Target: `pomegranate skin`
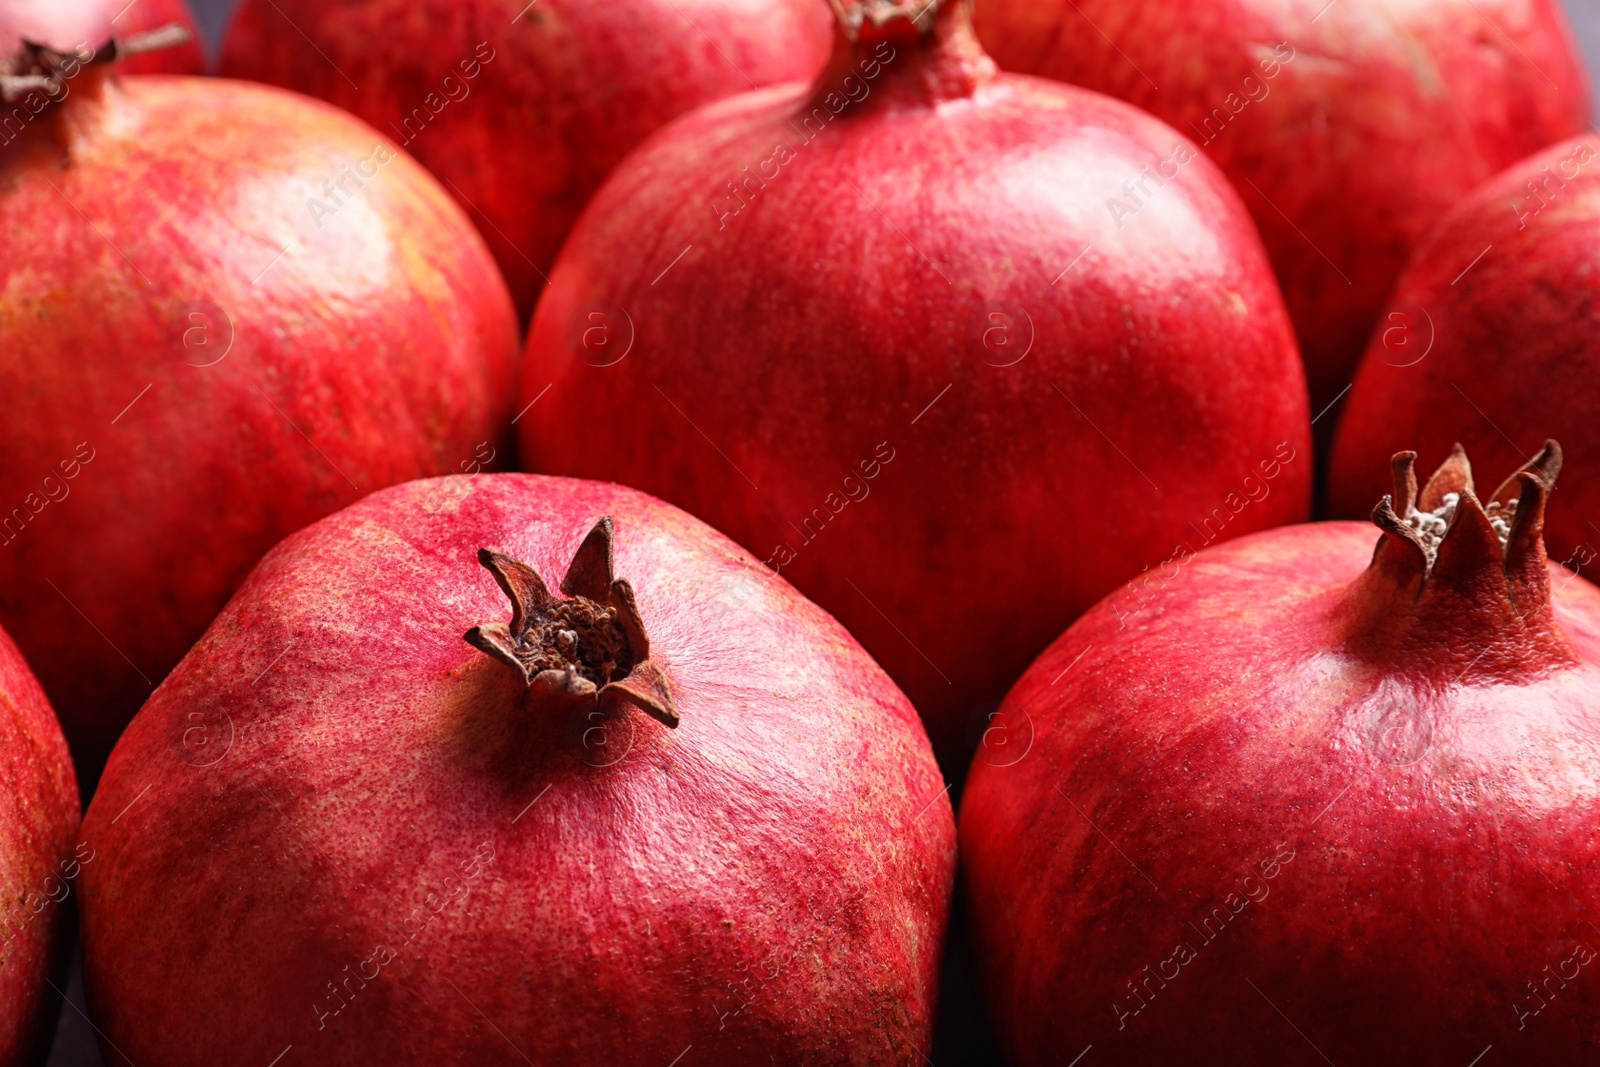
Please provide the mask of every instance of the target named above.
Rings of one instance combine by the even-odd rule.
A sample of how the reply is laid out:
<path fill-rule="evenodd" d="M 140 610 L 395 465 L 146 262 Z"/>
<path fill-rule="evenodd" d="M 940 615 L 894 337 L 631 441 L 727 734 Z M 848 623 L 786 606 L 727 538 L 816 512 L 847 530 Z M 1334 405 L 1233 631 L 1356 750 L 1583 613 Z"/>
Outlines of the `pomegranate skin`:
<path fill-rule="evenodd" d="M 66 741 L 44 693 L 10 637 L 0 629 L 0 817 L 0 1067 L 21 1067 L 44 1063 L 60 998 L 47 985 L 52 981 L 61 988 L 70 925 L 67 898 L 86 858 L 92 863 L 92 851 L 75 851 L 79 818 L 79 796 Z"/>
<path fill-rule="evenodd" d="M 288 533 L 382 486 L 479 463 L 507 449 L 518 340 L 513 306 L 488 251 L 452 201 L 427 174 L 371 129 L 327 105 L 259 85 L 157 76 L 118 79 L 87 65 L 60 107 L 46 112 L 0 153 L 0 232 L 12 235 L 0 272 L 0 393 L 17 401 L 0 438 L 0 620 L 17 638 L 61 715 L 84 781 L 91 781 L 122 727 L 195 640 L 261 554 Z M 363 158 L 379 172 L 339 212 L 313 220 L 307 201 Z"/>
<path fill-rule="evenodd" d="M 1326 6 L 1294 0 L 1210 0 L 1180 4 L 1157 0 L 980 0 L 976 25 L 985 45 L 1006 70 L 1058 78 L 1109 93 L 1153 112 L 1197 140 L 1234 183 L 1261 231 L 1284 292 L 1307 365 L 1314 410 L 1320 411 L 1348 385 L 1377 314 L 1408 257 L 1442 215 L 1475 185 L 1515 161 L 1588 125 L 1590 100 L 1584 64 L 1556 0 L 1343 0 Z M 1332 416 L 1318 430 L 1332 430 Z"/>
<path fill-rule="evenodd" d="M 1421 622 L 1407 614 L 1415 586 L 1391 603 L 1364 603 L 1357 586 L 1374 581 L 1373 527 L 1337 521 L 1268 531 L 1202 552 L 1153 581 L 1140 611 L 1114 611 L 1115 597 L 1085 615 L 1029 669 L 1006 699 L 961 798 L 960 842 L 988 1008 L 1016 1064 L 1066 1064 L 1092 1042 L 1097 1061 L 1116 1064 L 1357 1063 L 1468 1064 L 1491 1044 L 1500 1063 L 1589 1063 L 1600 1043 L 1593 967 L 1600 938 L 1588 921 L 1598 903 L 1595 782 L 1600 774 L 1600 591 L 1529 550 L 1518 579 L 1530 590 L 1547 579 L 1545 632 L 1517 629 L 1513 608 L 1483 591 L 1507 581 L 1498 559 L 1438 561 L 1433 577 L 1455 566 L 1455 606 Z M 1339 613 L 1355 605 L 1398 628 L 1359 652 L 1360 630 Z M 1560 656 L 1539 651 L 1553 633 Z"/>
<path fill-rule="evenodd" d="M 1334 446 L 1329 470 L 1328 507 L 1340 518 L 1362 515 L 1385 481 L 1388 453 L 1400 444 L 1440 452 L 1459 439 L 1475 456 L 1500 465 L 1518 464 L 1548 434 L 1558 437 L 1575 465 L 1584 470 L 1600 470 L 1600 427 L 1593 418 L 1600 395 L 1594 383 L 1600 371 L 1600 261 L 1594 252 L 1600 237 L 1600 138 L 1574 138 L 1520 163 L 1476 189 L 1437 227 L 1400 280 L 1363 358 Z M 1553 557 L 1580 572 L 1596 559 L 1600 543 L 1600 488 L 1593 479 L 1573 480 L 1552 501 L 1546 537 Z M 1543 202 L 1529 190 L 1529 182 L 1543 183 Z"/>
<path fill-rule="evenodd" d="M 944 6 L 934 37 L 897 37 L 842 54 L 814 90 L 775 88 L 706 107 L 670 127 L 614 172 L 566 244 L 529 334 L 518 431 L 523 462 L 534 470 L 622 481 L 671 500 L 728 533 L 841 620 L 913 699 L 948 767 L 962 767 L 987 713 L 1029 661 L 1075 616 L 1226 506 L 1221 536 L 1303 519 L 1311 485 L 1308 399 L 1291 329 L 1252 224 L 1223 178 L 1171 129 L 1116 100 L 1041 80 L 997 74 L 969 34 L 960 4 Z M 1175 173 L 1142 215 L 1117 227 L 1099 193 L 1166 161 Z M 867 95 L 807 141 L 797 134 L 810 99 L 843 84 L 841 63 Z M 1260 499 L 1243 507 L 1242 483 L 1281 459 L 1282 471 Z M 741 207 L 726 182 L 769 175 Z M 776 144 L 791 153 L 772 178 Z"/>
<path fill-rule="evenodd" d="M 231 21 L 222 56 L 222 74 L 288 86 L 345 107 L 395 138 L 453 191 L 487 239 L 509 281 L 524 321 L 530 316 L 557 251 L 584 205 L 616 163 L 660 126 L 702 104 L 753 88 L 812 77 L 826 60 L 831 33 L 827 5 L 819 0 L 539 0 L 370 0 L 332 5 L 314 0 L 244 0 Z"/>
<path fill-rule="evenodd" d="M 177 1066 L 272 1059 L 291 1043 L 300 1063 L 482 1064 L 524 1057 L 541 1065 L 668 1064 L 692 1045 L 697 1063 L 916 1064 L 930 1037 L 939 956 L 954 869 L 954 820 L 916 711 L 843 628 L 717 532 L 666 504 L 624 487 L 523 474 L 423 480 L 377 493 L 291 537 L 270 553 L 122 737 L 90 808 L 85 833 L 101 851 L 84 887 L 86 989 L 105 1039 L 135 1061 Z M 599 516 L 615 523 L 615 574 L 634 583 L 652 660 L 668 677 L 682 723 L 671 731 L 631 708 L 549 715 L 510 671 L 461 640 L 467 626 L 506 619 L 508 602 L 473 556 L 487 545 L 534 566 L 552 587 Z M 333 991 L 355 973 L 341 1007 Z M 400 924 L 422 915 L 412 939 Z"/>

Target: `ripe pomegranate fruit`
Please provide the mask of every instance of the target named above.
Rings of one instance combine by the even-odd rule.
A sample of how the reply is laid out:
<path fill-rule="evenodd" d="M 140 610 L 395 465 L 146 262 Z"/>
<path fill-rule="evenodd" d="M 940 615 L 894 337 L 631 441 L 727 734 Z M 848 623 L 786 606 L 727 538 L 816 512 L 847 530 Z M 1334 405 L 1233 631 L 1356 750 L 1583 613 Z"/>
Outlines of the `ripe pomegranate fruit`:
<path fill-rule="evenodd" d="M 822 0 L 607 0 L 356 0 L 332 5 L 318 0 L 243 0 L 230 25 L 221 61 L 224 75 L 277 83 L 339 104 L 387 132 L 444 182 L 477 222 L 508 277 L 524 320 L 530 315 L 559 247 L 585 204 L 617 161 L 662 125 L 701 104 L 760 86 L 813 77 L 828 56 L 829 16 Z"/>
<path fill-rule="evenodd" d="M 25 1067 L 43 1062 L 57 1008 L 70 920 L 66 900 L 85 863 L 93 860 L 94 849 L 75 846 L 79 820 L 79 797 L 65 738 L 41 687 L 11 639 L 0 630 L 0 1067 Z"/>
<path fill-rule="evenodd" d="M 1142 612 L 1120 617 L 1103 604 L 1081 618 L 1027 671 L 1009 695 L 971 772 L 961 807 L 961 846 L 989 1008 L 1016 1064 L 1067 1064 L 1090 1043 L 1099 1063 L 1467 1065 L 1490 1048 L 1498 1063 L 1580 1063 L 1595 1057 L 1600 845 L 1593 830 L 1600 815 L 1600 589 L 1546 562 L 1541 522 L 1562 457 L 1554 443 L 1482 501 L 1459 446 L 1418 494 L 1410 451 L 1394 456 L 1393 489 L 1371 516 L 1383 532 L 1374 552 L 1370 527 L 1346 521 L 1281 528 L 1199 553 L 1157 579 Z"/>
<path fill-rule="evenodd" d="M 544 1065 L 667 1064 L 688 1051 L 698 1064 L 921 1064 L 931 1029 L 938 960 L 954 870 L 954 821 L 925 735 L 909 702 L 840 625 L 720 534 L 675 508 L 623 486 L 522 475 L 426 480 L 383 491 L 298 533 L 273 550 L 122 736 L 89 811 L 85 832 L 102 856 L 87 873 L 83 914 L 87 989 L 106 1042 L 133 1060 L 175 1066 L 270 1060 L 291 1045 L 297 1063 L 486 1064 L 521 1058 Z"/>
<path fill-rule="evenodd" d="M 1191 135 L 1232 180 L 1258 224 L 1284 291 L 1306 361 L 1314 409 L 1320 411 L 1347 387 L 1378 311 L 1411 252 L 1450 206 L 1482 180 L 1537 149 L 1586 128 L 1590 99 L 1582 60 L 1556 0 L 1337 0 L 1189 0 L 980 0 L 978 34 L 1004 69 L 1062 79 L 1105 92 L 1147 109 Z M 1129 209 L 1138 201 L 1111 191 Z"/>
<path fill-rule="evenodd" d="M 490 254 L 457 207 L 432 179 L 379 134 L 329 106 L 265 87 L 210 80 L 115 76 L 110 45 L 68 53 L 30 44 L 13 56 L 0 85 L 24 91 L 26 120 L 0 134 L 0 232 L 11 235 L 0 271 L 0 395 L 14 399 L 0 441 L 0 620 L 15 635 L 61 714 L 86 783 L 137 706 L 191 645 L 262 552 L 288 533 L 380 486 L 479 464 L 507 444 L 518 340 L 514 310 Z"/>
<path fill-rule="evenodd" d="M 1600 237 L 1600 139 L 1591 135 L 1566 142 L 1519 164 L 1475 190 L 1440 225 L 1404 273 L 1372 338 L 1350 395 L 1329 466 L 1328 503 L 1334 515 L 1355 517 L 1381 484 L 1386 451 L 1410 442 L 1441 452 L 1458 438 L 1474 453 L 1512 466 L 1531 453 L 1546 432 L 1557 435 L 1577 468 L 1600 471 L 1600 427 L 1593 416 L 1600 401 L 1600 286 L 1595 249 Z M 1582 481 L 1554 496 L 1546 529 L 1551 554 L 1570 569 L 1581 570 L 1600 556 L 1600 482 Z"/>
<path fill-rule="evenodd" d="M 1291 329 L 1252 224 L 1220 174 L 1174 131 L 1123 103 L 1054 83 L 998 73 L 972 36 L 966 1 L 914 6 L 875 2 L 846 6 L 833 64 L 813 87 L 764 90 L 703 109 L 673 125 L 614 172 L 566 244 L 530 332 L 519 430 L 524 462 L 539 470 L 622 481 L 664 497 L 723 529 L 844 622 L 914 700 L 949 766 L 965 766 L 967 734 L 1027 664 L 1075 615 L 1188 536 L 1212 540 L 1303 518 L 1311 482 L 1307 396 Z M 1150 194 L 1138 218 L 1115 221 L 1100 205 L 1128 184 Z"/>

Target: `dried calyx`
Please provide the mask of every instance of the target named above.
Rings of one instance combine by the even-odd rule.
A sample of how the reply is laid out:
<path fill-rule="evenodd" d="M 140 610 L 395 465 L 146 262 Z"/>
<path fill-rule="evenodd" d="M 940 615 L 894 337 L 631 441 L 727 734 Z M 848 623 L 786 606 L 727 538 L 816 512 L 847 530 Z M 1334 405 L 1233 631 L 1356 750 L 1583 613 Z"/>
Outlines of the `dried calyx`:
<path fill-rule="evenodd" d="M 82 43 L 70 52 L 59 51 L 46 45 L 25 41 L 19 51 L 0 61 L 0 98 L 9 104 L 21 100 L 31 93 L 40 93 L 46 101 L 57 102 L 64 99 L 68 83 L 85 67 L 113 63 L 120 57 L 173 47 L 187 42 L 191 38 L 188 29 L 178 22 L 123 38 L 113 38 L 96 49 Z"/>
<path fill-rule="evenodd" d="M 1370 565 L 1346 602 L 1352 647 L 1380 655 L 1422 653 L 1442 664 L 1461 659 L 1480 671 L 1514 671 L 1536 661 L 1566 657 L 1566 643 L 1555 626 L 1543 534 L 1545 507 L 1561 466 L 1561 449 L 1549 440 L 1541 451 L 1503 482 L 1483 504 L 1476 494 L 1470 465 L 1460 444 L 1419 491 L 1414 468 L 1415 452 L 1397 453 L 1392 460 L 1394 491 L 1375 508 L 1371 519 L 1383 532 Z"/>
<path fill-rule="evenodd" d="M 1450 526 L 1461 500 L 1461 493 L 1451 492 L 1443 495 L 1437 507 L 1430 510 L 1419 510 L 1415 501 L 1406 504 L 1406 511 L 1399 519 L 1414 532 L 1430 567 L 1436 561 L 1438 548 Z M 1493 499 L 1484 507 L 1485 516 L 1503 546 L 1508 543 L 1519 499 L 1512 498 L 1507 500 Z M 1403 453 L 1410 458 L 1415 453 Z"/>
<path fill-rule="evenodd" d="M 1476 498 L 1470 464 L 1460 443 L 1419 492 L 1414 466 L 1415 452 L 1396 453 L 1391 462 L 1395 493 L 1382 499 L 1371 519 L 1385 532 L 1414 547 L 1422 556 L 1423 578 L 1432 572 L 1447 540 L 1464 540 L 1473 535 L 1481 543 L 1486 533 L 1494 537 L 1508 574 L 1515 568 L 1512 555 L 1525 555 L 1537 541 L 1541 567 L 1543 563 L 1542 524 L 1545 502 L 1560 471 L 1562 459 L 1560 447 L 1553 439 L 1532 459 L 1503 482 L 1484 505 Z M 1457 529 L 1471 529 L 1471 534 L 1457 533 Z"/>
<path fill-rule="evenodd" d="M 568 598 L 554 597 L 535 570 L 514 558 L 487 548 L 478 550 L 479 560 L 492 574 L 513 605 L 511 624 L 489 623 L 474 627 L 465 634 L 467 642 L 517 671 L 529 691 L 552 701 L 595 704 L 617 700 L 630 702 L 671 728 L 680 721 L 667 678 L 649 658 L 649 644 L 630 583 L 612 575 L 613 525 L 606 516 L 593 527 L 580 546 L 559 588 Z"/>
<path fill-rule="evenodd" d="M 852 40 L 861 38 L 863 24 L 877 30 L 894 22 L 904 22 L 918 27 L 924 32 L 931 32 L 933 15 L 941 5 L 941 0 L 829 0 L 839 25 Z"/>
<path fill-rule="evenodd" d="M 879 106 L 883 99 L 910 92 L 914 99 L 933 104 L 970 95 L 995 78 L 999 70 L 983 50 L 972 27 L 972 0 L 830 0 L 836 19 L 834 51 L 829 63 L 816 80 L 807 108 L 824 126 L 833 115 Z M 827 114 L 817 115 L 817 107 L 827 107 Z"/>

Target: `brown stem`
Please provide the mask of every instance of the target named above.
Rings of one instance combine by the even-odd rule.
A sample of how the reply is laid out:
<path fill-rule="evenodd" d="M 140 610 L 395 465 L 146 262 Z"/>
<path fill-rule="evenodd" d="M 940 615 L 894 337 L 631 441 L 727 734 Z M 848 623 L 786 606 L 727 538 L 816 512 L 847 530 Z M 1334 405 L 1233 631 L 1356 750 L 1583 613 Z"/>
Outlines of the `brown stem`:
<path fill-rule="evenodd" d="M 113 58 L 150 52 L 178 46 L 187 43 L 191 38 L 189 30 L 180 23 L 170 23 L 157 28 L 111 41 L 109 50 L 113 53 Z"/>
<path fill-rule="evenodd" d="M 50 107 L 65 99 L 66 85 L 86 67 L 111 64 L 121 57 L 174 47 L 190 40 L 190 31 L 180 23 L 170 24 L 123 38 L 113 38 L 97 49 L 80 46 L 72 52 L 62 52 L 42 44 L 25 41 L 18 52 L 0 62 L 0 99 L 13 104 L 33 91 L 43 93 Z"/>
<path fill-rule="evenodd" d="M 1392 460 L 1394 491 L 1376 506 L 1371 520 L 1384 532 L 1368 569 L 1354 584 L 1342 605 L 1348 649 L 1365 657 L 1445 665 L 1464 664 L 1476 672 L 1512 676 L 1540 665 L 1571 660 L 1570 649 L 1555 625 L 1542 531 L 1546 504 L 1562 463 L 1560 445 L 1549 440 L 1540 453 L 1502 483 L 1484 505 L 1476 494 L 1470 463 L 1459 443 L 1420 491 L 1414 471 L 1415 452 L 1399 452 Z"/>
<path fill-rule="evenodd" d="M 541 577 L 530 567 L 508 555 L 483 547 L 477 555 L 512 603 L 511 623 L 485 623 L 465 633 L 465 641 L 518 672 L 528 690 L 552 705 L 595 704 L 620 700 L 633 704 L 667 726 L 677 727 L 679 720 L 669 681 L 649 656 L 649 643 L 630 583 L 613 575 L 613 524 L 608 516 L 598 520 L 578 549 L 560 586 L 565 598 L 553 596 Z"/>

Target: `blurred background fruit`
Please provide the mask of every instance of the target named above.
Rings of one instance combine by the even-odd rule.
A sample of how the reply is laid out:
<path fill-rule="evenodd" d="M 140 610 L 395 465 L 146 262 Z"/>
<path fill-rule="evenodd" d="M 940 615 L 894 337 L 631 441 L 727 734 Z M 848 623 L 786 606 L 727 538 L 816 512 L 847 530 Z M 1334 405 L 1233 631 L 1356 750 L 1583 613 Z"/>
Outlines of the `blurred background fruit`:
<path fill-rule="evenodd" d="M 222 74 L 283 85 L 344 106 L 394 138 L 443 181 L 482 231 L 511 284 L 522 318 L 530 316 L 562 239 L 604 176 L 627 153 L 661 125 L 700 104 L 754 88 L 814 76 L 827 54 L 831 22 L 824 0 L 346 0 L 243 0 L 230 25 L 221 63 Z"/>
<path fill-rule="evenodd" d="M 94 860 L 93 846 L 80 846 L 78 792 L 65 738 L 40 685 L 8 635 L 0 629 L 0 888 L 0 1067 L 31 1067 L 41 1061 L 49 1048 L 66 973 L 76 894 L 84 862 Z"/>
<path fill-rule="evenodd" d="M 664 131 L 612 173 L 565 245 L 530 332 L 518 431 L 528 469 L 624 482 L 657 494 L 721 528 L 844 622 L 914 701 L 952 778 L 959 776 L 992 708 L 1021 670 L 1075 615 L 1185 542 L 1202 543 L 1306 518 L 1311 488 L 1310 417 L 1293 333 L 1254 226 L 1221 174 L 1174 130 L 1126 104 L 1065 85 L 999 73 L 972 36 L 966 2 L 951 0 L 919 23 L 878 3 L 847 7 L 860 21 L 815 85 L 752 93 L 697 111 Z M 1119 217 L 1103 204 L 1135 181 L 1151 192 L 1143 209 Z"/>
<path fill-rule="evenodd" d="M 328 105 L 267 87 L 215 80 L 113 75 L 110 63 L 71 61 L 58 72 L 65 92 L 0 144 L 0 229 L 9 239 L 0 269 L 0 390 L 12 404 L 0 440 L 0 617 L 29 657 L 64 722 L 86 789 L 123 725 L 198 636 L 260 554 L 288 533 L 378 487 L 505 456 L 517 357 L 515 313 L 493 259 L 457 206 L 427 173 L 369 127 Z"/>
<path fill-rule="evenodd" d="M 1600 159 L 1600 138 L 1591 134 L 1563 142 L 1515 166 L 1481 186 L 1455 208 L 1417 254 L 1403 275 L 1364 357 L 1335 442 L 1328 487 L 1329 508 L 1338 517 L 1363 517 L 1386 484 L 1387 456 L 1402 442 L 1439 454 L 1459 440 L 1482 462 L 1515 465 L 1533 453 L 1546 433 L 1561 439 L 1573 471 L 1600 470 Z M 1600 478 L 1574 476 L 1551 501 L 1547 540 L 1554 558 L 1591 578 L 1600 564 Z"/>
<path fill-rule="evenodd" d="M 625 486 L 502 473 L 420 481 L 379 492 L 289 538 L 269 554 L 120 740 L 84 825 L 102 855 L 84 875 L 83 938 L 89 989 L 106 1045 L 137 1063 L 206 1067 L 225 1062 L 269 1063 L 289 1046 L 301 1064 L 485 1065 L 520 1056 L 550 1067 L 669 1063 L 689 1050 L 703 1064 L 918 1064 L 931 1034 L 938 966 L 955 867 L 955 828 L 947 791 L 914 708 L 838 623 L 704 522 Z M 228 1008 L 200 1014 L 198 999 Z"/>
<path fill-rule="evenodd" d="M 1586 128 L 1591 98 L 1583 65 L 1556 0 L 1133 0 L 978 0 L 979 34 L 1004 69 L 1050 76 L 1110 93 L 1148 109 L 1196 140 L 1232 180 L 1261 229 L 1300 337 L 1316 412 L 1334 400 L 1348 384 L 1379 308 L 1410 253 L 1453 202 L 1481 181 L 1528 154 Z M 1319 424 L 1319 440 L 1326 440 L 1335 419 Z"/>

